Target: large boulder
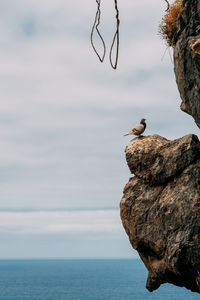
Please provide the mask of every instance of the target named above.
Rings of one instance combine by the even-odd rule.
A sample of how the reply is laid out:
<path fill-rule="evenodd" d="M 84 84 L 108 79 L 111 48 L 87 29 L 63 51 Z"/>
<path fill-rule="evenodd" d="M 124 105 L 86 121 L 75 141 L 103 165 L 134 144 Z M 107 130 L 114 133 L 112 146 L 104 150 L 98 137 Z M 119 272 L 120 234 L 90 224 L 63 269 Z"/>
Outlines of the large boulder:
<path fill-rule="evenodd" d="M 147 287 L 149 291 L 155 290 L 163 283 L 169 282 L 179 286 L 183 286 L 195 292 L 200 293 L 200 144 L 198 138 L 194 135 L 188 135 L 182 138 L 172 141 L 166 139 L 157 135 L 134 138 L 126 148 L 126 156 L 128 165 L 131 171 L 135 176 L 131 178 L 124 188 L 124 194 L 120 204 L 122 222 L 133 248 L 137 250 L 149 272 L 147 283 Z"/>

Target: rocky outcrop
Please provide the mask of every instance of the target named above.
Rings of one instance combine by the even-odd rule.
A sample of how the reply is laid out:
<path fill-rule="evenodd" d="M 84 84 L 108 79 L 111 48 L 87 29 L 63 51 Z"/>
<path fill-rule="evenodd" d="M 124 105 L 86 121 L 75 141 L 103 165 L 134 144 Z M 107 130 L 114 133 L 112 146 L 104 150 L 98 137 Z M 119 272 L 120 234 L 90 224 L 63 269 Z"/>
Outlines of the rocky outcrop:
<path fill-rule="evenodd" d="M 191 115 L 192 115 L 199 128 L 200 126 L 200 0 L 184 0 L 179 16 L 177 23 L 177 27 L 176 32 L 174 43 L 175 44 L 174 51 L 174 65 L 177 84 L 179 89 L 180 95 L 182 99 L 181 109 Z"/>
<path fill-rule="evenodd" d="M 200 144 L 196 135 L 187 135 L 182 138 L 172 141 L 170 141 L 158 135 L 139 137 L 132 140 L 125 149 L 127 162 L 130 170 L 135 176 L 131 178 L 124 188 L 124 194 L 120 204 L 121 217 L 123 225 L 132 245 L 138 252 L 149 272 L 147 283 L 147 288 L 150 292 L 156 289 L 162 284 L 168 282 L 179 286 L 183 286 L 195 292 L 200 293 Z"/>

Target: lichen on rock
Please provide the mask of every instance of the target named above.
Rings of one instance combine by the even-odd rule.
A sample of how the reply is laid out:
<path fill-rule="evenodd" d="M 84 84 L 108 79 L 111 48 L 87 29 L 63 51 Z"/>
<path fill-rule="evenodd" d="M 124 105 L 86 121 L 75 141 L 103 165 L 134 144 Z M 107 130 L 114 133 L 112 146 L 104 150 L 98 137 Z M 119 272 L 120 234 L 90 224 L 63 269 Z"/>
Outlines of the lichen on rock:
<path fill-rule="evenodd" d="M 124 188 L 124 194 L 120 204 L 121 217 L 123 225 L 128 235 L 133 248 L 137 250 L 149 272 L 147 283 L 147 288 L 150 292 L 156 289 L 162 284 L 168 282 L 179 286 L 183 286 L 195 292 L 200 293 L 200 144 L 198 138 L 194 135 L 187 135 L 179 139 L 171 141 L 157 135 L 142 137 L 133 139 L 126 148 L 126 158 L 130 170 L 135 176 L 131 178 Z"/>

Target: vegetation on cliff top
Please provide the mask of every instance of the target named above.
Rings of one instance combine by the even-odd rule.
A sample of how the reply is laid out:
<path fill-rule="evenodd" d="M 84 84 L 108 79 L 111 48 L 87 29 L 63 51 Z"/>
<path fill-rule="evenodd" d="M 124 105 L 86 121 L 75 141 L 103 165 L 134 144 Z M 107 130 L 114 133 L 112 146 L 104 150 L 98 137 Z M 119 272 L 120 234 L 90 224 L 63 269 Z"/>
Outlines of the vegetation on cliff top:
<path fill-rule="evenodd" d="M 184 0 L 175 0 L 175 2 L 171 5 L 170 6 L 162 20 L 162 21 L 159 27 L 159 32 L 162 37 L 166 40 L 168 45 L 170 46 L 174 46 L 174 37 L 176 33 L 176 29 L 177 27 L 176 25 L 178 17 L 183 1 Z"/>

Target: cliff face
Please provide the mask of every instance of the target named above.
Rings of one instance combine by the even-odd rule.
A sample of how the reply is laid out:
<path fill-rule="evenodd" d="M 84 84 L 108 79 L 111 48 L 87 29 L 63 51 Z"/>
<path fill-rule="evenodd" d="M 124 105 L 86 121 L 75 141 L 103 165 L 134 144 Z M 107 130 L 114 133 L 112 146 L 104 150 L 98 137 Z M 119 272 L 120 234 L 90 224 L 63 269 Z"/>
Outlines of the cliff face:
<path fill-rule="evenodd" d="M 177 84 L 179 89 L 180 95 L 182 99 L 181 109 L 191 115 L 192 115 L 199 128 L 200 126 L 200 0 L 184 0 L 179 16 L 177 23 L 177 29 L 174 44 L 175 42 L 174 53 L 174 66 Z"/>
<path fill-rule="evenodd" d="M 200 144 L 198 138 L 194 135 L 188 135 L 182 138 L 172 141 L 156 135 L 132 139 L 125 150 L 127 162 L 130 170 L 135 176 L 131 178 L 124 188 L 124 194 L 120 204 L 121 216 L 122 222 L 133 248 L 137 250 L 149 272 L 147 283 L 147 287 L 149 291 L 155 290 L 163 283 L 169 282 L 179 286 L 184 286 L 193 291 L 200 293 L 200 179 Z"/>

